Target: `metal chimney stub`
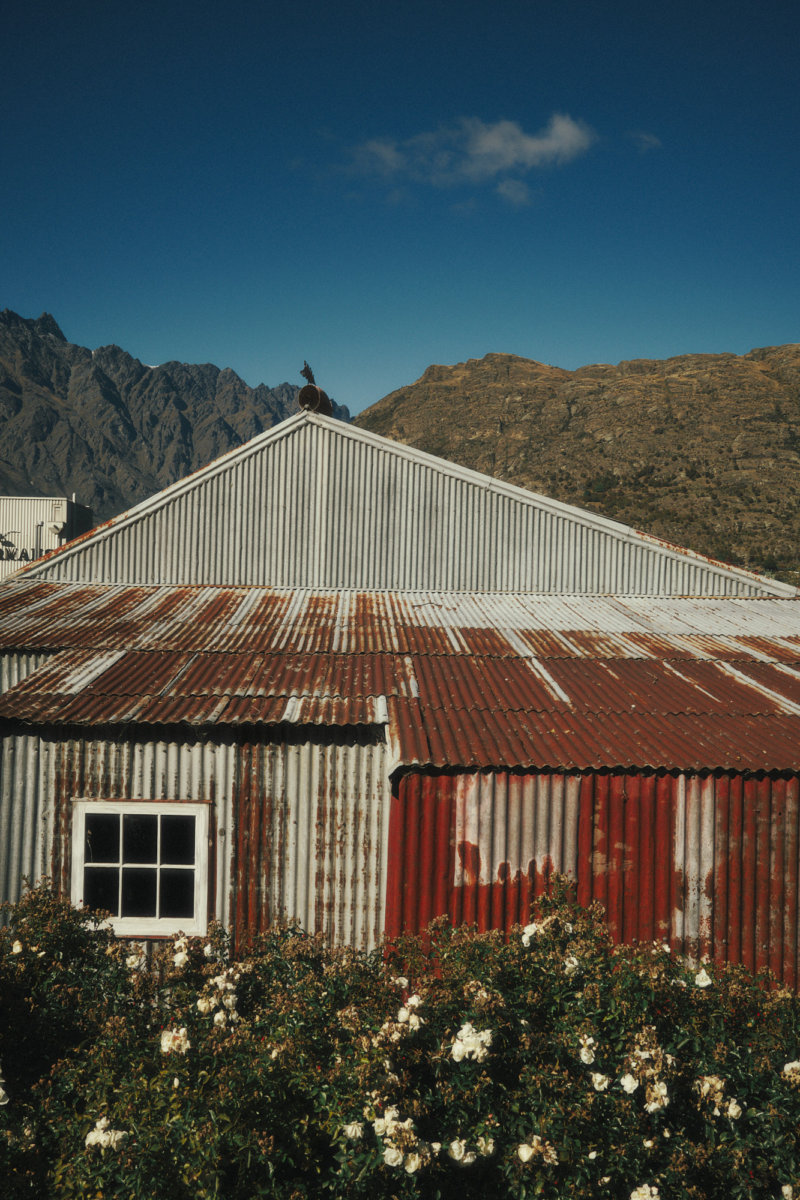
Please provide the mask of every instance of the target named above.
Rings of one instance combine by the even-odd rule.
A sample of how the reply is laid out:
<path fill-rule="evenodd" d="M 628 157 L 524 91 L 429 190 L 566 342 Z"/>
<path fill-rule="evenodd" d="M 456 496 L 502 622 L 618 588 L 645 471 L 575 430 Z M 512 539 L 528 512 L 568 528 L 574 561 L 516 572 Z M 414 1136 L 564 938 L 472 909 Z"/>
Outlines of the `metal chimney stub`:
<path fill-rule="evenodd" d="M 299 406 L 303 410 L 329 416 L 333 415 L 333 406 L 328 396 L 315 382 L 313 372 L 306 361 L 300 374 L 309 381 L 300 391 L 298 397 Z"/>

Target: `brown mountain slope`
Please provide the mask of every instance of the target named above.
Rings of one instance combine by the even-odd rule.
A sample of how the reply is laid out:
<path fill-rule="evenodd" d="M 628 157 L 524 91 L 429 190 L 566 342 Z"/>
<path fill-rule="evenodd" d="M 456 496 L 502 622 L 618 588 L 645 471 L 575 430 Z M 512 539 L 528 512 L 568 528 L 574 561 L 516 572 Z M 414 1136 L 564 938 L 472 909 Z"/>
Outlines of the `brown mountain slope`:
<path fill-rule="evenodd" d="M 431 366 L 416 383 L 390 394 L 354 419 L 357 425 L 502 479 L 590 509 L 694 550 L 800 583 L 800 507 L 796 488 L 800 471 L 800 343 L 754 350 L 747 354 L 692 355 L 588 366 L 572 372 L 511 355 L 493 354 L 453 366 Z"/>

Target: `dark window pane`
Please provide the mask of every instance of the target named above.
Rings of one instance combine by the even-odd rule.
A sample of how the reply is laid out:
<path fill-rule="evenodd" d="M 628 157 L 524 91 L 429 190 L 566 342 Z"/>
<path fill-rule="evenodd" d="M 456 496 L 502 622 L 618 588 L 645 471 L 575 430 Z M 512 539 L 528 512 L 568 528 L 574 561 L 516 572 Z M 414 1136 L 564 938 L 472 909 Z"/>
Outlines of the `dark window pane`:
<path fill-rule="evenodd" d="M 119 862 L 119 814 L 86 813 L 85 822 L 85 839 L 84 858 L 85 862 Z"/>
<path fill-rule="evenodd" d="M 110 911 L 113 916 L 118 915 L 118 900 L 119 872 L 118 868 L 107 868 L 85 867 L 84 872 L 84 881 L 83 898 L 86 905 L 92 908 Z"/>
<path fill-rule="evenodd" d="M 157 855 L 158 816 L 145 814 L 132 814 L 123 816 L 123 862 L 156 863 Z"/>
<path fill-rule="evenodd" d="M 161 845 L 160 862 L 168 864 L 193 864 L 195 860 L 195 816 L 161 816 Z"/>
<path fill-rule="evenodd" d="M 194 872 L 190 870 L 181 870 L 161 869 L 160 899 L 160 911 L 159 916 L 163 918 L 192 918 L 194 914 Z"/>
<path fill-rule="evenodd" d="M 156 917 L 156 896 L 157 874 L 156 869 L 136 868 L 123 868 L 122 889 L 122 917 Z"/>

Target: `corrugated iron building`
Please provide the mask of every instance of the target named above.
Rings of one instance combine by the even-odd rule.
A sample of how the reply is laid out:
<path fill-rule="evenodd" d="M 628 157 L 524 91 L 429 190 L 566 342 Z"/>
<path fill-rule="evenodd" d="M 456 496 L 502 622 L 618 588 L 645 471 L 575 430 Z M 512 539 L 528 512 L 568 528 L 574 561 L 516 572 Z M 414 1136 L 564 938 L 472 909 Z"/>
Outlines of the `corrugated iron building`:
<path fill-rule="evenodd" d="M 419 927 L 438 913 L 500 929 L 526 919 L 531 900 L 555 869 L 574 875 L 581 900 L 601 899 L 617 938 L 667 938 L 677 950 L 770 967 L 797 987 L 800 736 L 800 602 L 794 588 L 674 548 L 612 522 L 476 474 L 323 417 L 300 414 L 0 586 L 0 895 L 15 899 L 23 875 L 51 874 L 75 899 L 104 900 L 121 932 L 148 937 L 221 919 L 243 940 L 285 915 L 337 941 L 372 947 L 383 933 Z"/>

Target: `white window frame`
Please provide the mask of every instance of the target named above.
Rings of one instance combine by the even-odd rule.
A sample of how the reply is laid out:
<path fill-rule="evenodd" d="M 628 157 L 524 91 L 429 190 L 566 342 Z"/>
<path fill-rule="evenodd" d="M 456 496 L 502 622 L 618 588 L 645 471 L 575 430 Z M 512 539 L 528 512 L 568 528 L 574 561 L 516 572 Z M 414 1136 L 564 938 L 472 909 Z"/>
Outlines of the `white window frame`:
<path fill-rule="evenodd" d="M 180 932 L 193 935 L 205 935 L 207 927 L 209 805 L 204 803 L 157 801 L 128 801 L 75 799 L 72 808 L 71 901 L 77 908 L 83 905 L 85 822 L 87 813 L 94 814 L 110 813 L 120 815 L 136 814 L 157 815 L 191 815 L 195 817 L 195 858 L 194 869 L 194 909 L 192 918 L 112 917 L 107 920 L 116 935 L 136 937 L 167 937 Z"/>

